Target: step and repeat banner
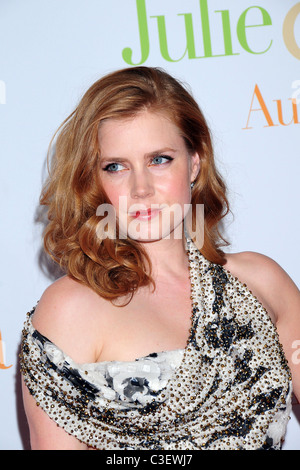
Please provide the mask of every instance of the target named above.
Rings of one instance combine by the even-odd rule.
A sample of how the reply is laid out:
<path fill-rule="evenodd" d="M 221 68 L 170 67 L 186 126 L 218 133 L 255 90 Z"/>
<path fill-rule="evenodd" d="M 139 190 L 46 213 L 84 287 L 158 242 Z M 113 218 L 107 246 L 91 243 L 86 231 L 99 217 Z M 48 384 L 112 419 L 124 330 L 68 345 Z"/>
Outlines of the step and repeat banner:
<path fill-rule="evenodd" d="M 227 182 L 232 213 L 224 225 L 231 252 L 254 251 L 266 254 L 277 261 L 300 286 L 299 266 L 300 80 L 300 2 L 293 0 L 111 0 L 0 0 L 0 51 L 1 232 L 0 383 L 0 449 L 29 449 L 28 432 L 21 399 L 18 359 L 22 327 L 26 314 L 36 303 L 44 290 L 54 279 L 54 273 L 46 269 L 43 260 L 41 236 L 43 225 L 39 220 L 38 201 L 42 183 L 46 174 L 46 155 L 49 142 L 58 125 L 69 115 L 87 88 L 102 75 L 117 69 L 137 65 L 160 66 L 188 85 L 201 107 L 211 128 L 218 167 Z M 284 446 L 284 450 L 300 449 L 300 406 L 295 401 Z M 300 352 L 295 351 L 295 358 L 300 361 Z"/>

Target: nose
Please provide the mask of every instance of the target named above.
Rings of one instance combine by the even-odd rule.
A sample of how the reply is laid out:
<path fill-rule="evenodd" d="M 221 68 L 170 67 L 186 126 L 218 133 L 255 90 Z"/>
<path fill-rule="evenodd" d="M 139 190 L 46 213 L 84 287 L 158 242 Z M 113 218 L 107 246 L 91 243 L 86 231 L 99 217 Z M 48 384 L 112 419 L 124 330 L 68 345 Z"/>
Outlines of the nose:
<path fill-rule="evenodd" d="M 131 189 L 131 197 L 134 199 L 144 199 L 153 195 L 154 193 L 154 188 L 153 183 L 149 174 L 148 175 L 144 172 L 140 172 L 133 175 L 132 174 Z"/>

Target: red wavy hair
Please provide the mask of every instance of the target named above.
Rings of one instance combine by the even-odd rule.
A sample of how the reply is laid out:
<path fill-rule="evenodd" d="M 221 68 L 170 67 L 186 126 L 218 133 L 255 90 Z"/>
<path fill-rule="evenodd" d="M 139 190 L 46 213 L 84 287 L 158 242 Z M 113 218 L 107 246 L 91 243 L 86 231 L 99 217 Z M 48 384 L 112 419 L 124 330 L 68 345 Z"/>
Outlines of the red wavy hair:
<path fill-rule="evenodd" d="M 150 283 L 155 284 L 151 274 L 151 261 L 139 243 L 129 238 L 113 240 L 109 238 L 100 240 L 96 234 L 99 218 L 96 214 L 97 207 L 101 204 L 109 202 L 97 177 L 99 173 L 99 152 L 98 131 L 100 123 L 108 119 L 121 119 L 132 117 L 142 110 L 147 109 L 167 115 L 180 131 L 189 151 L 198 153 L 201 159 L 201 169 L 192 192 L 192 206 L 194 211 L 197 204 L 204 204 L 204 243 L 201 249 L 202 254 L 211 261 L 218 264 L 224 264 L 226 258 L 220 246 L 227 244 L 220 234 L 220 221 L 229 210 L 225 184 L 217 170 L 214 159 L 211 136 L 205 119 L 198 105 L 192 96 L 182 84 L 161 69 L 145 67 L 134 67 L 117 71 L 105 76 L 92 85 L 85 94 L 74 111 L 61 125 L 51 141 L 48 158 L 52 144 L 55 138 L 55 151 L 49 166 L 49 175 L 41 193 L 40 204 L 47 206 L 49 221 L 44 233 L 44 249 L 70 277 L 89 286 L 104 298 L 112 301 L 129 296 L 129 301 L 137 289 Z"/>

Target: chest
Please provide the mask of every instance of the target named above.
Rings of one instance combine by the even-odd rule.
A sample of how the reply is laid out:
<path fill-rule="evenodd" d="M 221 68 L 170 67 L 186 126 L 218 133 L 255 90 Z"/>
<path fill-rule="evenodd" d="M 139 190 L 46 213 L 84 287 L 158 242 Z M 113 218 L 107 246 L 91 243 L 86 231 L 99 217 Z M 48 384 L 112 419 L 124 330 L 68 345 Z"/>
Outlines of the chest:
<path fill-rule="evenodd" d="M 173 350 L 185 348 L 189 335 L 191 324 L 192 305 L 190 295 L 190 282 L 184 281 L 171 284 L 164 283 L 158 284 L 154 293 L 144 290 L 140 291 L 126 307 L 114 307 L 105 337 L 104 345 L 101 356 L 101 360 L 132 360 L 156 352 Z"/>

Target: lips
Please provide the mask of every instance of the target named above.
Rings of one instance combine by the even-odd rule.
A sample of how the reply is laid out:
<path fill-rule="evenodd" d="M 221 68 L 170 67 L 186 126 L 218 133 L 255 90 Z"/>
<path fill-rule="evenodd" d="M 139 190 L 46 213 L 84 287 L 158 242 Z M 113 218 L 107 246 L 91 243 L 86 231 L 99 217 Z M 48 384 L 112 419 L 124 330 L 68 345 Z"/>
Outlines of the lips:
<path fill-rule="evenodd" d="M 130 216 L 136 219 L 144 220 L 148 220 L 156 216 L 161 210 L 162 209 L 153 209 L 149 208 L 145 210 L 140 210 L 134 211 L 129 213 Z"/>
<path fill-rule="evenodd" d="M 144 210 L 139 210 L 134 213 L 133 214 L 134 217 L 145 216 L 150 215 L 152 213 L 152 209 L 148 208 L 150 209 Z"/>

